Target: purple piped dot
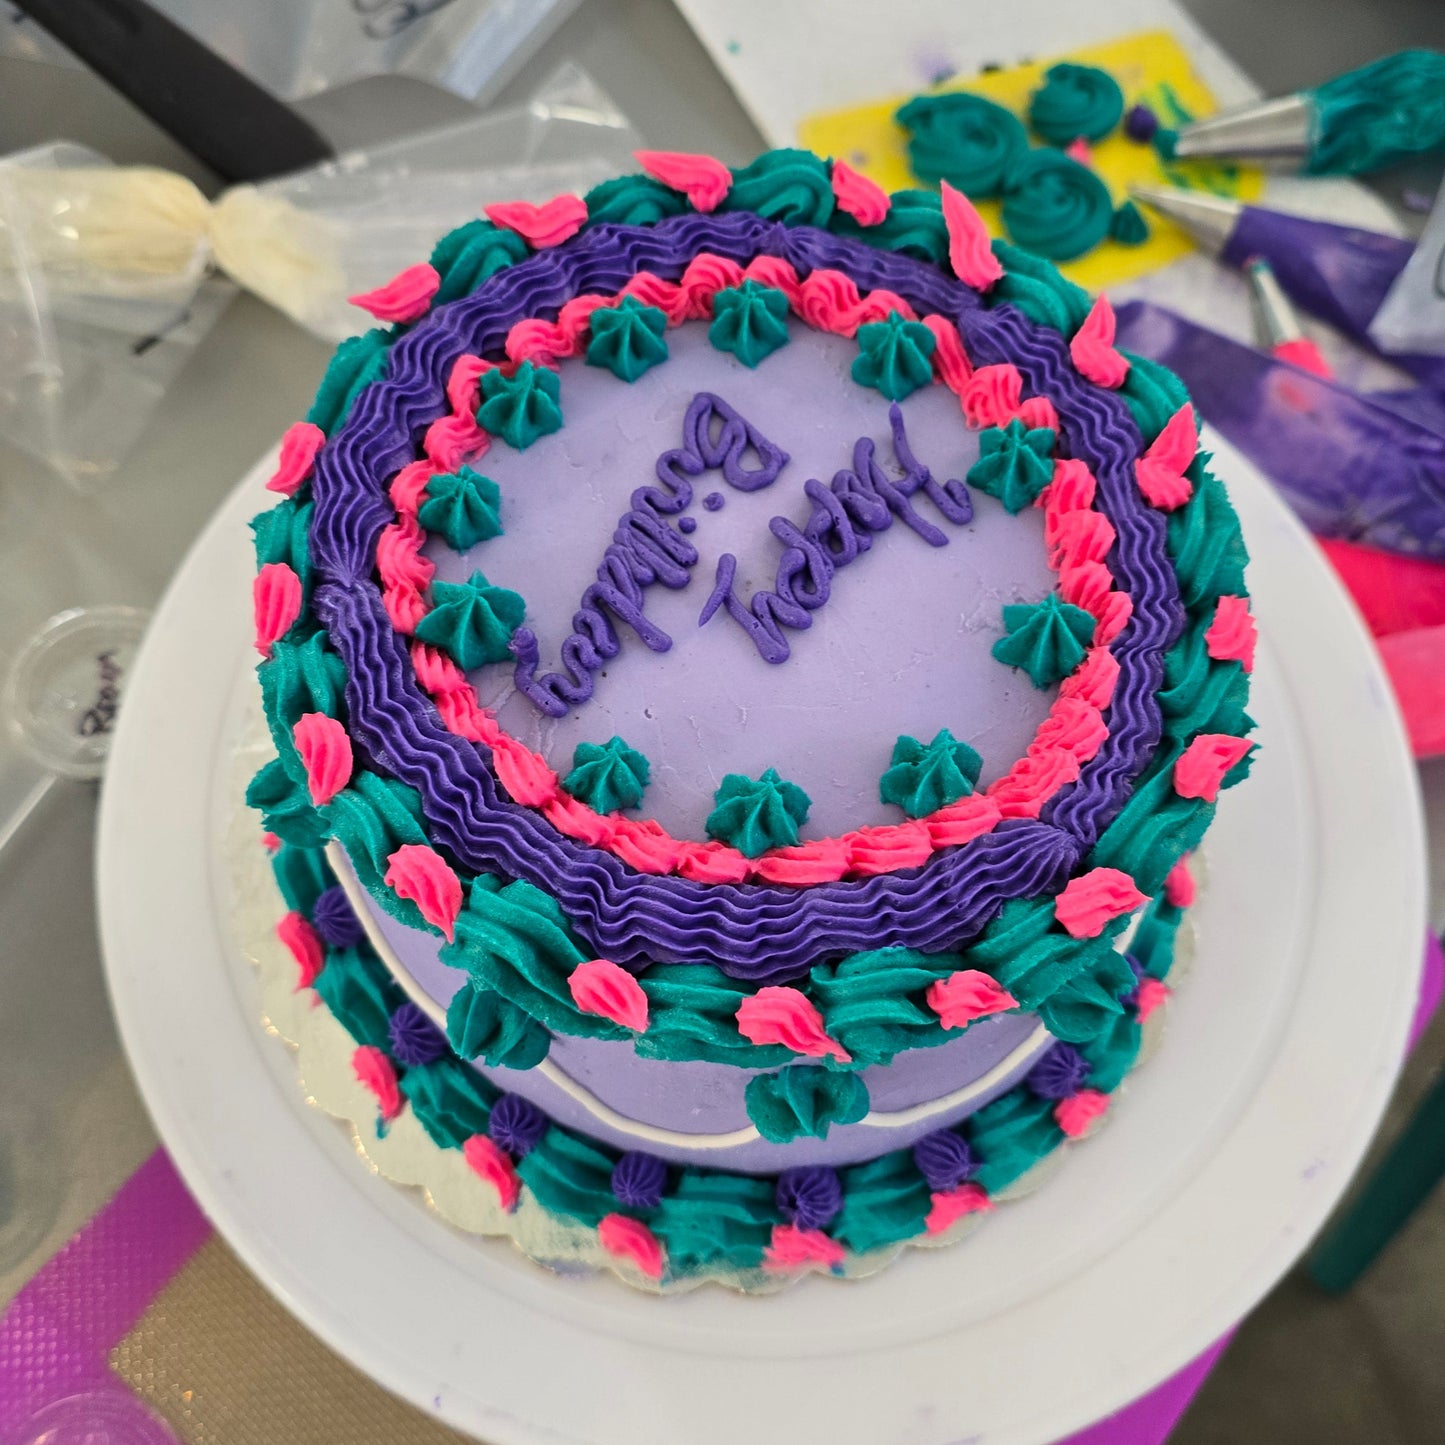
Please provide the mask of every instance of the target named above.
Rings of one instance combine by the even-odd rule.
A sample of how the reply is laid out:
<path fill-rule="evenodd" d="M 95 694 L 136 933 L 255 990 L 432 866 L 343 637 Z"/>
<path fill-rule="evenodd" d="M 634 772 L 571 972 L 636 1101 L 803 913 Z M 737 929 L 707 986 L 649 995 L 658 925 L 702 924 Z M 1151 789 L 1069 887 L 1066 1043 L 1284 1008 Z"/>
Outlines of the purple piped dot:
<path fill-rule="evenodd" d="M 978 1167 L 973 1152 L 964 1138 L 950 1129 L 942 1129 L 923 1136 L 913 1147 L 913 1161 L 933 1192 L 945 1192 L 957 1189 L 971 1177 Z"/>
<path fill-rule="evenodd" d="M 1091 1065 L 1079 1050 L 1072 1045 L 1060 1042 L 1055 1044 L 1043 1055 L 1026 1076 L 1026 1083 L 1033 1093 L 1044 1099 L 1061 1100 L 1076 1094 L 1083 1086 L 1091 1070 Z"/>
<path fill-rule="evenodd" d="M 488 1124 L 488 1132 L 493 1142 L 517 1159 L 523 1157 L 539 1143 L 548 1126 L 547 1116 L 533 1102 L 515 1094 L 502 1094 L 493 1105 Z"/>
<path fill-rule="evenodd" d="M 447 1040 L 416 1003 L 408 1001 L 397 1008 L 390 1018 L 388 1032 L 391 1052 L 395 1059 L 406 1067 L 419 1067 L 435 1061 L 447 1051 Z"/>
<path fill-rule="evenodd" d="M 804 1166 L 784 1171 L 777 1179 L 775 1198 L 778 1209 L 785 1219 L 802 1229 L 823 1229 L 835 1218 L 842 1206 L 842 1184 L 837 1172 L 825 1166 Z"/>
<path fill-rule="evenodd" d="M 311 921 L 321 939 L 330 947 L 343 948 L 358 946 L 364 936 L 362 927 L 347 899 L 344 890 L 337 884 L 324 890 L 318 897 L 312 911 Z"/>
<path fill-rule="evenodd" d="M 697 524 L 697 519 L 690 516 L 684 516 L 679 519 L 677 524 L 679 531 L 685 534 L 691 534 L 696 530 Z"/>
<path fill-rule="evenodd" d="M 725 503 L 725 498 L 721 492 L 714 491 L 706 495 L 703 500 L 703 507 L 710 512 L 715 512 L 721 510 Z"/>
<path fill-rule="evenodd" d="M 1150 107 L 1142 103 L 1138 103 L 1129 109 L 1124 119 L 1123 128 L 1128 138 L 1142 144 L 1150 141 L 1160 127 L 1158 117 Z"/>
<path fill-rule="evenodd" d="M 645 1210 L 654 1209 L 660 1204 L 667 1182 L 667 1165 L 661 1158 L 639 1151 L 629 1151 L 620 1157 L 612 1171 L 610 1180 L 612 1191 L 621 1203 L 634 1209 Z"/>

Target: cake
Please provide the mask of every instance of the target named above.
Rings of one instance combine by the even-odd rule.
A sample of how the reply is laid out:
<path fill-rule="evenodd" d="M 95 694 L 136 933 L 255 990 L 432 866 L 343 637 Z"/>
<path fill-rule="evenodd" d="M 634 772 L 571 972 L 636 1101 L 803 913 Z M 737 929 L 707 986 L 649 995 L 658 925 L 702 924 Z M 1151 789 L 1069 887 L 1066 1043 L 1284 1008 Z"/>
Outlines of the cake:
<path fill-rule="evenodd" d="M 1193 885 L 1188 865 L 1225 789 L 1247 774 L 1254 637 L 1239 525 L 1175 376 L 1113 346 L 1113 313 L 1034 256 L 988 237 L 968 200 L 950 188 L 887 194 L 842 162 L 780 149 L 734 171 L 707 157 L 641 152 L 641 172 L 541 204 L 497 204 L 361 304 L 382 324 L 339 347 L 306 420 L 288 430 L 255 535 L 257 676 L 275 754 L 250 785 L 286 910 L 276 929 L 308 988 L 348 1031 L 378 1131 L 410 1112 L 439 1150 L 460 1151 L 501 1222 L 522 1203 L 634 1285 L 663 1290 L 711 1279 L 762 1289 L 811 1270 L 863 1274 L 909 1244 L 961 1234 L 1065 1142 L 1092 1131 L 1138 1056 L 1143 1022 L 1159 1007 Z"/>

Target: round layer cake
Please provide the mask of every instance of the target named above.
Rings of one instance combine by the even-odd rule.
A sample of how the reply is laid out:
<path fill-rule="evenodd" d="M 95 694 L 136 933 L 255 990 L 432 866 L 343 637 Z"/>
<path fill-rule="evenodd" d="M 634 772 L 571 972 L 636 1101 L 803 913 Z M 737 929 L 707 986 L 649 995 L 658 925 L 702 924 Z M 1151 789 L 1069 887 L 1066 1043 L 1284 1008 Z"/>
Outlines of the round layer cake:
<path fill-rule="evenodd" d="M 439 1148 L 460 1149 L 502 1211 L 524 1197 L 595 1239 L 625 1278 L 654 1287 L 841 1271 L 984 1211 L 1061 1143 L 1092 1128 L 1138 1055 L 1141 1023 L 1161 1001 L 1191 883 L 1185 861 L 1249 759 L 1248 677 L 1254 646 L 1239 528 L 1176 377 L 1113 347 L 1113 314 L 1035 258 L 987 237 L 966 199 L 951 190 L 886 194 L 842 163 L 778 150 L 735 172 L 705 157 L 643 153 L 643 173 L 540 205 L 497 205 L 361 304 L 386 324 L 341 346 L 307 420 L 288 431 L 273 488 L 284 499 L 256 520 L 258 673 L 277 756 L 252 782 L 289 912 L 279 926 L 302 974 L 356 1040 L 355 1066 L 387 1119 L 409 1108 Z"/>

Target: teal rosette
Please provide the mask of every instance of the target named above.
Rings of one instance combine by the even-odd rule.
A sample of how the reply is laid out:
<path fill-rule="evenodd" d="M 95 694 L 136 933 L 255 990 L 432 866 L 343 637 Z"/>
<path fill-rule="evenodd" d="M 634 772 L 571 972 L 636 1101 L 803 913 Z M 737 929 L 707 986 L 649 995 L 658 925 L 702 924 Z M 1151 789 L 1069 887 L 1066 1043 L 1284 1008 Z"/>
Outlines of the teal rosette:
<path fill-rule="evenodd" d="M 1029 151 L 1028 140 L 1022 123 L 1011 111 L 982 96 L 962 91 L 916 97 L 897 111 L 895 119 L 908 133 L 908 151 L 911 169 L 918 178 L 935 184 L 945 180 L 975 200 L 997 196 L 1013 170 Z"/>
<path fill-rule="evenodd" d="M 1093 298 L 1082 288 L 1069 281 L 1049 261 L 996 237 L 990 244 L 993 252 L 1005 271 L 987 293 L 987 304 L 1009 303 L 1013 305 L 1033 321 L 1070 337 L 1078 330 L 1092 306 Z"/>
<path fill-rule="evenodd" d="M 1036 688 L 1043 688 L 1067 678 L 1083 659 L 1094 633 L 1096 619 L 1081 608 L 1062 602 L 1055 593 L 1050 593 L 1038 603 L 1008 605 L 1003 608 L 1003 621 L 1008 634 L 994 643 L 991 653 L 996 660 L 1025 671 Z"/>
<path fill-rule="evenodd" d="M 443 236 L 433 249 L 429 262 L 439 275 L 440 285 L 432 304 L 439 305 L 470 293 L 499 271 L 527 257 L 529 248 L 521 236 L 483 219 L 474 219 Z"/>
<path fill-rule="evenodd" d="M 551 1037 L 547 1029 L 523 1010 L 491 989 L 465 983 L 453 997 L 447 1009 L 446 1028 L 448 1040 L 460 1058 L 468 1060 L 480 1058 L 490 1066 L 523 1070 L 533 1068 L 547 1056 Z"/>
<path fill-rule="evenodd" d="M 715 807 L 704 822 L 709 837 L 734 847 L 750 858 L 758 856 L 769 848 L 795 845 L 798 841 L 798 829 L 806 821 L 811 801 L 801 787 L 780 777 L 771 767 L 758 780 L 739 774 L 726 774 L 715 794 Z"/>
<path fill-rule="evenodd" d="M 1099 68 L 1066 62 L 1054 65 L 1044 73 L 1044 83 L 1031 96 L 1028 113 L 1030 124 L 1037 134 L 1053 145 L 1065 146 L 1080 137 L 1090 142 L 1101 140 L 1114 130 L 1123 115 L 1124 99 L 1119 85 L 1109 73 Z"/>
<path fill-rule="evenodd" d="M 500 436 L 510 445 L 519 450 L 525 449 L 542 436 L 557 431 L 562 425 L 559 378 L 551 369 L 537 367 L 531 361 L 523 361 L 509 378 L 498 367 L 486 371 L 480 378 L 481 403 L 475 419 L 486 431 Z"/>
<path fill-rule="evenodd" d="M 720 289 L 713 299 L 714 318 L 708 329 L 709 342 L 715 347 L 732 354 L 751 369 L 786 343 L 789 337 L 786 321 L 789 308 L 786 294 L 747 278 L 739 286 Z"/>
<path fill-rule="evenodd" d="M 440 534 L 455 551 L 464 551 L 488 539 L 501 535 L 503 529 L 500 517 L 501 491 L 495 481 L 462 464 L 453 473 L 439 473 L 429 478 L 418 514 L 419 523 L 427 530 Z"/>
<path fill-rule="evenodd" d="M 923 817 L 973 792 L 981 769 L 980 755 L 967 743 L 956 740 L 949 729 L 944 728 L 926 745 L 906 734 L 897 739 L 891 757 L 891 764 L 880 780 L 880 801 L 898 806 L 911 818 Z"/>
<path fill-rule="evenodd" d="M 609 369 L 618 379 L 631 383 L 668 357 L 668 347 L 665 338 L 667 317 L 659 308 L 644 303 L 629 294 L 614 306 L 601 307 L 591 314 L 591 337 L 586 352 L 586 364 Z"/>
<path fill-rule="evenodd" d="M 562 788 L 598 813 L 605 814 L 636 806 L 640 803 L 651 775 L 649 760 L 640 752 L 632 748 L 618 735 L 603 744 L 581 742 L 574 750 L 573 767 L 562 780 Z"/>
<path fill-rule="evenodd" d="M 852 363 L 851 376 L 857 384 L 874 388 L 891 401 L 901 401 L 933 380 L 931 359 L 938 342 L 934 334 L 920 322 L 906 320 L 895 311 L 882 321 L 861 325 L 856 335 L 860 353 Z"/>
<path fill-rule="evenodd" d="M 642 173 L 609 179 L 592 188 L 583 197 L 587 209 L 589 224 L 608 223 L 635 226 L 650 225 L 685 212 L 688 208 L 686 199 L 682 194 Z"/>
<path fill-rule="evenodd" d="M 1002 221 L 1012 240 L 1025 249 L 1054 261 L 1069 260 L 1087 253 L 1108 235 L 1114 209 L 1107 187 L 1095 172 L 1057 151 L 1038 148 L 1015 164 L 1005 181 L 1002 204 Z"/>
<path fill-rule="evenodd" d="M 490 584 L 484 574 L 477 571 L 463 584 L 436 582 L 431 586 L 435 604 L 417 624 L 414 637 L 445 652 L 465 670 L 509 659 L 509 640 L 525 616 L 525 602 L 518 593 Z"/>
<path fill-rule="evenodd" d="M 1052 478 L 1053 466 L 1052 457 L 1056 436 L 1052 428 L 1029 428 L 1015 417 L 1002 428 L 990 426 L 979 434 L 980 455 L 966 475 L 968 484 L 996 498 L 1010 514 L 1016 514 L 1033 502 Z"/>
<path fill-rule="evenodd" d="M 795 149 L 779 149 L 763 153 L 747 166 L 734 172 L 731 188 L 718 209 L 725 211 L 746 210 L 787 225 L 808 225 L 825 228 L 834 211 L 835 203 L 828 164 L 810 151 Z"/>
<path fill-rule="evenodd" d="M 832 1126 L 856 1123 L 869 1111 L 868 1089 L 857 1074 L 809 1064 L 796 1064 L 771 1072 L 759 1074 L 749 1081 L 744 1092 L 747 1115 L 763 1138 L 774 1143 L 785 1143 L 802 1136 L 824 1138 Z"/>

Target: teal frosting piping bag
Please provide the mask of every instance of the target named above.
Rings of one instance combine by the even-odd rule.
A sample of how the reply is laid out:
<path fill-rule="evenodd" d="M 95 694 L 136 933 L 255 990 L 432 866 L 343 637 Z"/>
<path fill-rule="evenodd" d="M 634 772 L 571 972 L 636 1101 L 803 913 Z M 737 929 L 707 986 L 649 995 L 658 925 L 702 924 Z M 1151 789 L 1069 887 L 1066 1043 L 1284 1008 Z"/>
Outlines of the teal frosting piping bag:
<path fill-rule="evenodd" d="M 1323 321 L 1364 348 L 1400 367 L 1432 390 L 1445 394 L 1445 356 L 1385 352 L 1368 331 L 1386 296 L 1413 253 L 1411 242 L 1371 231 L 1308 219 L 1204 193 L 1167 187 L 1134 186 L 1131 195 L 1183 227 L 1204 251 L 1241 270 L 1256 256 L 1268 261 L 1281 291 L 1301 310 Z"/>
<path fill-rule="evenodd" d="M 1307 175 L 1354 175 L 1377 171 L 1402 160 L 1445 147 L 1445 54 L 1414 48 L 1393 54 L 1294 95 L 1230 109 L 1182 128 L 1174 142 L 1174 156 L 1289 161 Z"/>

